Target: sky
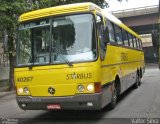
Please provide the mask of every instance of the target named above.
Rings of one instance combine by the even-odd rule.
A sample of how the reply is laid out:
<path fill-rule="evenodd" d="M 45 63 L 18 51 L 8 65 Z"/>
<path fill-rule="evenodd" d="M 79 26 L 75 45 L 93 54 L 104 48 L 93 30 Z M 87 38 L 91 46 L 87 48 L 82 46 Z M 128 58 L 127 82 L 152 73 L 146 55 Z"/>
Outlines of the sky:
<path fill-rule="evenodd" d="M 116 0 L 106 0 L 109 4 L 109 8 L 105 9 L 110 12 L 111 11 L 125 10 L 126 9 L 136 8 L 148 6 L 157 5 L 159 4 L 159 0 L 128 0 L 128 2 L 126 2 L 126 0 L 121 1 L 123 2 L 119 2 Z"/>

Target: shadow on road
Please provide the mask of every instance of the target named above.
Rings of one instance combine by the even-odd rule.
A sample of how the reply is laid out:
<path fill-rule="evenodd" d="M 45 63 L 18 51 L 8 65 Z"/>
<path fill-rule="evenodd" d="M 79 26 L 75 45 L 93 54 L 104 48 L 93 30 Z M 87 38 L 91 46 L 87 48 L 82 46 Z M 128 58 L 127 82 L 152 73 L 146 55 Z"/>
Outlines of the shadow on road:
<path fill-rule="evenodd" d="M 49 123 L 47 124 L 53 124 L 51 123 L 58 124 L 77 124 L 81 123 L 79 124 L 87 123 L 92 124 L 96 123 L 96 124 L 100 122 L 104 115 L 104 113 L 100 111 L 78 111 L 64 110 L 66 111 L 62 110 L 64 111 L 49 111 L 45 113 L 40 115 L 35 118 L 28 121 L 27 122 L 31 123 L 35 123 L 39 124 L 40 123 L 45 124 Z"/>
<path fill-rule="evenodd" d="M 128 124 L 130 123 L 130 119 L 118 118 L 105 118 L 107 111 L 106 112 L 102 111 L 71 111 L 67 110 L 69 111 L 50 111 L 45 113 L 41 115 L 36 118 L 29 120 L 25 121 L 26 124 L 58 124 L 120 124 L 122 122 L 124 124 Z"/>

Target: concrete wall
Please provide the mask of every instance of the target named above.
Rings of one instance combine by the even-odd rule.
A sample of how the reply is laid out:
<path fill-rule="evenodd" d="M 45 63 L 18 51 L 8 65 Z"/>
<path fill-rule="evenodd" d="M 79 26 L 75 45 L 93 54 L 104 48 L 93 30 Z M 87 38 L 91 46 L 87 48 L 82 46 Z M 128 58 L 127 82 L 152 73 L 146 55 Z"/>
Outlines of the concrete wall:
<path fill-rule="evenodd" d="M 158 49 L 155 47 L 151 46 L 149 47 L 143 47 L 144 54 L 145 58 L 145 62 L 148 63 L 158 63 Z"/>

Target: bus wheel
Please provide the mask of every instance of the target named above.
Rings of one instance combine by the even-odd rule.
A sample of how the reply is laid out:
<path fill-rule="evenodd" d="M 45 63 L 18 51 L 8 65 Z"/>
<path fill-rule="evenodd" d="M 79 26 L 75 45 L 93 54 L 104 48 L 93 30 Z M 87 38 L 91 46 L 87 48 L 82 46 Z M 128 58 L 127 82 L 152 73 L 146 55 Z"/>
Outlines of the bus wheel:
<path fill-rule="evenodd" d="M 136 74 L 136 81 L 134 85 L 134 88 L 137 89 L 139 85 L 139 77 L 137 72 Z"/>
<path fill-rule="evenodd" d="M 113 83 L 112 89 L 112 93 L 111 102 L 109 104 L 109 109 L 111 110 L 115 108 L 117 101 L 117 96 L 118 98 L 117 93 L 117 91 L 115 87 L 115 83 Z"/>
<path fill-rule="evenodd" d="M 138 84 L 140 87 L 141 83 L 141 78 L 139 74 L 138 79 Z"/>

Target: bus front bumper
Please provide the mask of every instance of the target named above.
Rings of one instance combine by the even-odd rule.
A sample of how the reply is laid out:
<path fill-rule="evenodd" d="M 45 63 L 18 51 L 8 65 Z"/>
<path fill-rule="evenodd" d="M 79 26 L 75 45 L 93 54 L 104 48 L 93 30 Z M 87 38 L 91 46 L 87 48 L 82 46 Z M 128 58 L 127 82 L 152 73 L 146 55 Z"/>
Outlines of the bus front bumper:
<path fill-rule="evenodd" d="M 16 97 L 17 101 L 18 104 L 21 109 L 26 110 L 46 110 L 50 108 L 47 106 L 54 105 L 58 105 L 58 108 L 51 107 L 51 109 L 55 109 L 70 110 L 98 110 L 102 109 L 102 93 L 97 93 L 93 94 L 79 94 L 74 96 L 60 97 L 41 97 L 23 96 L 18 96 Z"/>

